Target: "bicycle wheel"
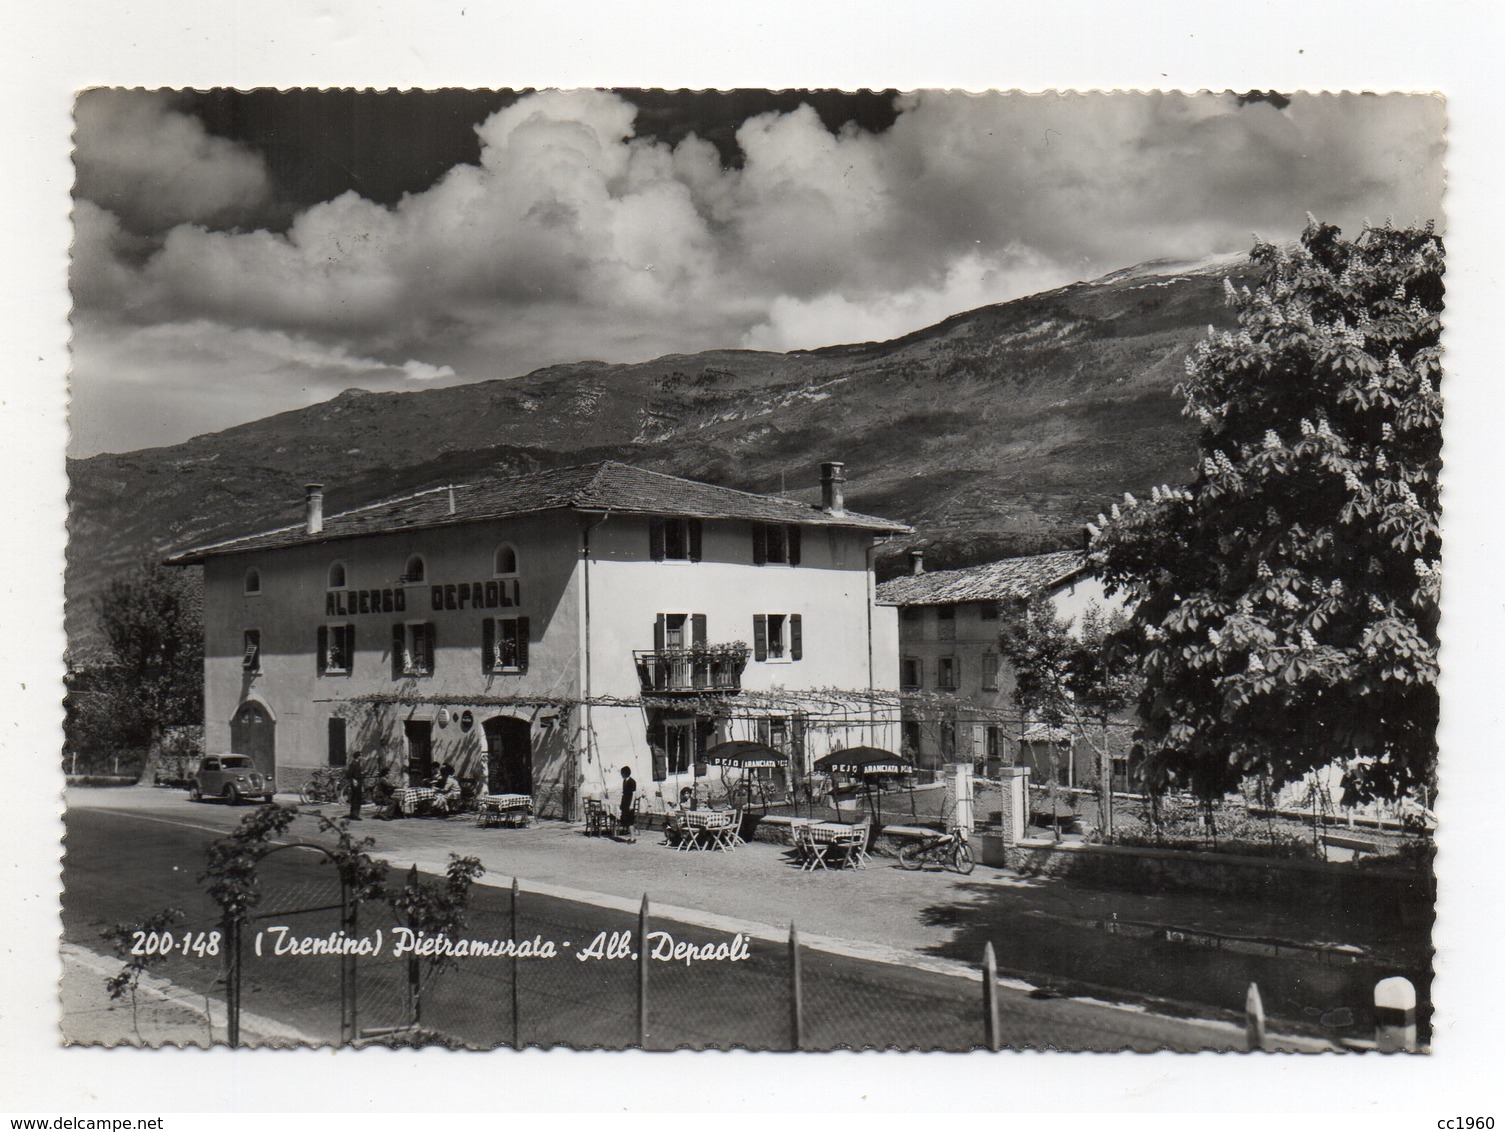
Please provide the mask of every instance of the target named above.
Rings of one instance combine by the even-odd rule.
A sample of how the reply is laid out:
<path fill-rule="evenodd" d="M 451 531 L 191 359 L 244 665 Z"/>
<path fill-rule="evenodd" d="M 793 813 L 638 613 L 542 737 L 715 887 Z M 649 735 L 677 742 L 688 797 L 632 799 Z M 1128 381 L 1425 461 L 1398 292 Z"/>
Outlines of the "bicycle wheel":
<path fill-rule="evenodd" d="M 969 847 L 965 842 L 958 840 L 953 848 L 951 858 L 951 867 L 960 874 L 969 875 L 976 867 Z"/>
<path fill-rule="evenodd" d="M 928 846 L 922 843 L 914 842 L 904 846 L 899 850 L 898 859 L 900 867 L 907 870 L 917 870 L 921 868 L 928 853 Z"/>
<path fill-rule="evenodd" d="M 315 785 L 310 781 L 306 781 L 300 788 L 299 792 L 300 802 L 307 805 L 316 804 L 320 799 Z"/>

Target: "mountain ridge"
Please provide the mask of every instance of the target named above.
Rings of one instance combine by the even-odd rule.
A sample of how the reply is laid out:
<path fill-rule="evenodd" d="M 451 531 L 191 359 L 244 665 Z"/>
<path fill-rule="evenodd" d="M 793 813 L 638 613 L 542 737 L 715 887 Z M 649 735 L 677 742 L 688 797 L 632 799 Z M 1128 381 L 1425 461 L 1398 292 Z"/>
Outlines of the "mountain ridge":
<path fill-rule="evenodd" d="M 75 655 L 93 647 L 92 602 L 110 578 L 145 556 L 298 521 L 305 482 L 323 482 L 331 512 L 448 482 L 611 459 L 746 490 L 815 500 L 819 461 L 837 459 L 847 463 L 849 506 L 910 523 L 937 568 L 1073 545 L 1082 522 L 1120 494 L 1190 477 L 1195 438 L 1173 391 L 1191 346 L 1207 325 L 1230 325 L 1221 282 L 1254 274 L 1246 256 L 1155 270 L 1146 265 L 958 314 L 885 342 L 847 343 L 785 353 L 731 348 L 666 356 L 635 363 L 588 361 L 550 366 L 519 376 L 400 393 L 347 389 L 326 400 L 167 446 L 70 460 L 67 633 Z M 885 547 L 885 573 L 905 548 Z"/>

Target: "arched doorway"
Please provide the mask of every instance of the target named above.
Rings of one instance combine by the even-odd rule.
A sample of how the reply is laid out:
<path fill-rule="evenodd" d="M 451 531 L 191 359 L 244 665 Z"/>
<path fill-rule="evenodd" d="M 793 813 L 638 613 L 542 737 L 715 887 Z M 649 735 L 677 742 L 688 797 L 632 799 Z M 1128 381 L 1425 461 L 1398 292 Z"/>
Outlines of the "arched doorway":
<path fill-rule="evenodd" d="M 266 708 L 256 701 L 247 701 L 238 708 L 231 721 L 231 748 L 234 752 L 250 756 L 258 769 L 269 781 L 276 782 L 275 737 L 275 724 Z"/>
<path fill-rule="evenodd" d="M 498 715 L 485 721 L 483 727 L 486 739 L 487 761 L 487 788 L 489 793 L 503 793 L 532 794 L 532 755 L 531 726 L 527 720 Z"/>

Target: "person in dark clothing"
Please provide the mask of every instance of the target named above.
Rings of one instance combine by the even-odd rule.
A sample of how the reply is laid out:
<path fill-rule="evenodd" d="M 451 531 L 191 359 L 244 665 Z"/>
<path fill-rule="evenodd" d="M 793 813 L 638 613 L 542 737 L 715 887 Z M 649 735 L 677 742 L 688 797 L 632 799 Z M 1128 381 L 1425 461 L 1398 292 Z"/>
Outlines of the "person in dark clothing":
<path fill-rule="evenodd" d="M 364 771 L 361 758 L 358 756 L 351 759 L 346 768 L 346 776 L 349 787 L 349 809 L 348 820 L 353 821 L 363 820 L 360 814 L 360 810 L 363 804 L 364 782 Z"/>
<path fill-rule="evenodd" d="M 634 806 L 637 789 L 637 785 L 628 766 L 623 766 L 620 771 L 623 780 L 619 821 L 619 834 L 630 841 L 635 840 L 633 828 L 634 816 Z"/>

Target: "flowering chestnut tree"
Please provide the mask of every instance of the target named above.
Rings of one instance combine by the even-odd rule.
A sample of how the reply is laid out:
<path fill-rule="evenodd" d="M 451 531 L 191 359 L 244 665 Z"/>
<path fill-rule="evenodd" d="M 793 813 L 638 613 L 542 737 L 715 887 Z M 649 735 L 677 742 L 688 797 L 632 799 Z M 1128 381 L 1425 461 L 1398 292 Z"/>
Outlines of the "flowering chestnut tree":
<path fill-rule="evenodd" d="M 1354 241 L 1311 218 L 1297 246 L 1256 243 L 1251 257 L 1266 273 L 1254 291 L 1225 284 L 1239 330 L 1209 333 L 1187 361 L 1186 412 L 1200 424 L 1200 472 L 1188 487 L 1158 489 L 1143 503 L 1131 497 L 1089 529 L 1091 562 L 1111 589 L 1128 591 L 1136 606 L 1128 637 L 1138 653 L 1145 682 L 1139 704 L 1151 777 L 1212 797 L 1254 774 L 1284 784 L 1334 762 L 1348 766 L 1347 783 L 1359 798 L 1394 797 L 1433 784 L 1436 756 L 1440 538 L 1442 244 L 1431 228 L 1366 227 Z"/>

